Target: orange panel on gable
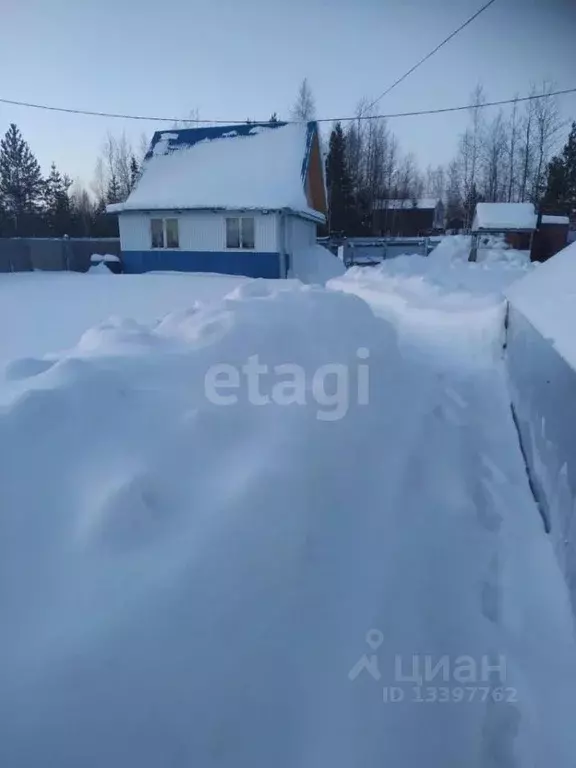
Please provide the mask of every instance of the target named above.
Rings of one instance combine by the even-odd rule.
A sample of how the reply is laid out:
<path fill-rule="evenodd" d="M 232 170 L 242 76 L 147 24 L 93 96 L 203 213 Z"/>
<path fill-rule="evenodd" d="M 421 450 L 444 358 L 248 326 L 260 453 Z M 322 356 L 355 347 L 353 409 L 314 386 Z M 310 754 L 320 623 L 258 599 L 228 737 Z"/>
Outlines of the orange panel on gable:
<path fill-rule="evenodd" d="M 318 135 L 316 132 L 313 138 L 306 182 L 306 192 L 308 205 L 313 209 L 327 215 L 327 204 L 321 155 Z"/>

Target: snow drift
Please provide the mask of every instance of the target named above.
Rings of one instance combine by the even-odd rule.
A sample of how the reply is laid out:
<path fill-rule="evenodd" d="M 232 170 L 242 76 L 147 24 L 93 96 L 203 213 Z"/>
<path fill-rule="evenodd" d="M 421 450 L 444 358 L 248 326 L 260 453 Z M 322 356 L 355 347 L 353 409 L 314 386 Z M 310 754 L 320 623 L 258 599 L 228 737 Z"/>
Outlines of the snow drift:
<path fill-rule="evenodd" d="M 576 616 L 576 437 L 573 426 L 576 421 L 576 347 L 574 336 L 576 321 L 576 243 L 560 252 L 522 280 L 510 287 L 507 292 L 510 303 L 507 363 L 515 408 L 517 413 L 526 453 L 555 550 L 570 589 L 574 612 Z"/>
<path fill-rule="evenodd" d="M 291 277 L 299 279 L 304 283 L 321 285 L 325 285 L 327 281 L 333 278 L 344 274 L 346 270 L 342 262 L 327 249 L 319 245 L 313 245 L 308 248 L 295 251 L 292 256 L 292 262 L 289 272 Z"/>
<path fill-rule="evenodd" d="M 156 324 L 116 319 L 91 328 L 68 353 L 12 361 L 0 386 L 0 616 L 0 764 L 12 768 L 35 768 L 48 762 L 60 768 L 190 767 L 217 768 L 349 768 L 353 766 L 530 766 L 536 763 L 571 768 L 576 747 L 572 718 L 576 674 L 571 620 L 561 578 L 533 505 L 498 368 L 453 375 L 402 358 L 395 331 L 358 297 L 287 281 L 246 281 L 219 303 L 184 307 Z M 448 658 L 452 667 L 461 656 L 505 665 L 506 694 L 499 683 L 489 699 L 424 702 L 415 696 L 413 681 L 403 686 L 404 701 L 384 704 L 383 689 L 402 684 L 394 667 L 399 654 L 405 671 L 413 657 Z M 220 375 L 220 396 L 233 399 L 216 405 L 206 385 Z M 286 383 L 296 366 L 305 385 L 296 394 Z M 255 387 L 246 365 L 265 367 Z M 360 396 L 366 364 L 369 368 L 369 399 Z M 81 277 L 102 285 L 122 278 Z M 453 299 L 445 288 L 439 299 L 448 307 Z"/>

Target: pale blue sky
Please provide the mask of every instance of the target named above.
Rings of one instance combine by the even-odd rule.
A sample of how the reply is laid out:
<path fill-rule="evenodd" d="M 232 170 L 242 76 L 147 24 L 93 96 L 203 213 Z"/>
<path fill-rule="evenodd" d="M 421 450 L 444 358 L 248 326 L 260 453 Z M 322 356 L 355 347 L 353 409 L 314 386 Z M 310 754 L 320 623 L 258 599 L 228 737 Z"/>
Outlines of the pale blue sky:
<path fill-rule="evenodd" d="M 195 108 L 203 119 L 267 119 L 274 110 L 286 117 L 302 77 L 307 76 L 314 92 L 319 118 L 350 114 L 361 96 L 373 98 L 482 4 L 482 0 L 292 0 L 280 3 L 273 0 L 171 0 L 165 3 L 127 0 L 0 0 L 0 97 L 104 111 L 187 116 Z M 481 81 L 490 100 L 528 93 L 531 82 L 549 78 L 561 88 L 576 87 L 576 0 L 500 0 L 379 104 L 384 113 L 467 103 L 471 89 Z M 46 171 L 52 159 L 71 176 L 90 182 L 98 150 L 107 131 L 126 132 L 135 143 L 142 132 L 149 134 L 165 125 L 50 113 L 0 104 L 0 133 L 16 121 Z M 422 165 L 449 161 L 466 120 L 465 114 L 397 119 L 392 124 L 404 151 L 414 152 Z M 576 117 L 576 95 L 561 99 L 565 117 Z"/>

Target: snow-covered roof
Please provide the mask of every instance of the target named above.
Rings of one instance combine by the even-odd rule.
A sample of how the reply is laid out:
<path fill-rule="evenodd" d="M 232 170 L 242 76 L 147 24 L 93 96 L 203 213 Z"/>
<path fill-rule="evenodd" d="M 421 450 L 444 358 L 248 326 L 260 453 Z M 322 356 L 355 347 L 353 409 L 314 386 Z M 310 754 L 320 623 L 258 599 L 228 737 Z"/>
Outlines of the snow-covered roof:
<path fill-rule="evenodd" d="M 248 124 L 164 131 L 156 133 L 144 162 L 142 175 L 126 202 L 108 206 L 108 212 L 147 210 L 225 209 L 289 209 L 324 220 L 323 214 L 310 208 L 307 199 L 305 187 L 313 140 L 317 132 L 317 124 L 307 123 Z"/>
<path fill-rule="evenodd" d="M 568 226 L 570 222 L 569 216 L 553 215 L 542 215 L 542 224 L 547 224 L 564 225 Z"/>
<path fill-rule="evenodd" d="M 392 210 L 411 209 L 428 210 L 435 209 L 441 201 L 436 198 L 424 198 L 413 200 L 415 199 L 380 199 L 375 201 L 374 208 L 378 210 Z"/>
<path fill-rule="evenodd" d="M 500 231 L 513 230 L 535 230 L 537 222 L 537 217 L 533 204 L 529 203 L 477 203 L 473 226 L 473 231 L 488 230 Z"/>

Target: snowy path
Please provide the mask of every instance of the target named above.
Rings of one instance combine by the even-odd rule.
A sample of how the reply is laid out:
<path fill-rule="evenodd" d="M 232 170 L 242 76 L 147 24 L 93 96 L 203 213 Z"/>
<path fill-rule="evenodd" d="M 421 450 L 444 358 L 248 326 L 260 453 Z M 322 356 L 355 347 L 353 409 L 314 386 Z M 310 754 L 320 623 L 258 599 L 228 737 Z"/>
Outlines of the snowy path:
<path fill-rule="evenodd" d="M 531 493 L 510 408 L 510 399 L 502 363 L 505 307 L 497 293 L 439 289 L 419 276 L 398 277 L 383 270 L 380 275 L 358 272 L 354 279 L 336 279 L 331 286 L 360 296 L 369 303 L 376 315 L 391 321 L 398 331 L 402 354 L 421 370 L 421 377 L 427 384 L 411 415 L 412 434 L 398 460 L 397 484 L 391 496 L 391 507 L 396 510 L 398 538 L 393 545 L 405 555 L 395 583 L 402 583 L 402 599 L 410 607 L 401 627 L 388 628 L 386 617 L 382 616 L 383 647 L 401 648 L 407 679 L 417 670 L 434 703 L 420 703 L 418 683 L 402 683 L 402 696 L 414 702 L 409 718 L 420 737 L 415 744 L 404 743 L 402 765 L 421 765 L 441 743 L 442 758 L 425 764 L 503 766 L 573 765 L 576 742 L 568 733 L 576 696 L 574 631 L 565 587 Z M 454 660 L 461 655 L 505 665 L 504 702 L 495 703 L 492 694 L 479 706 L 437 704 L 442 675 L 426 683 L 426 654 L 437 660 L 445 653 L 452 664 L 449 685 L 454 694 Z M 405 716 L 400 705 L 387 704 L 400 729 Z M 490 682 L 479 683 L 480 663 L 472 687 L 498 685 L 498 671 Z M 431 543 L 425 551 L 413 544 L 419 539 Z M 398 758 L 384 747 L 382 755 Z M 476 743 L 477 753 L 465 751 Z"/>
<path fill-rule="evenodd" d="M 442 768 L 573 768 L 576 742 L 573 726 L 576 668 L 572 621 L 566 590 L 531 495 L 512 420 L 500 361 L 502 305 L 488 293 L 471 296 L 460 285 L 445 291 L 416 276 L 382 275 L 368 284 L 352 278 L 333 282 L 337 291 L 259 282 L 245 284 L 219 305 L 178 314 L 151 328 L 117 321 L 90 332 L 73 351 L 41 363 L 13 363 L 0 422 L 0 613 L 0 765 L 35 768 L 48 756 L 60 768 L 199 766 L 206 768 L 338 768 L 396 766 Z M 241 365 L 256 352 L 269 366 L 297 362 L 307 373 L 339 360 L 356 370 L 359 347 L 370 350 L 370 405 L 354 404 L 340 421 L 318 420 L 319 404 L 255 406 L 244 398 L 226 408 L 206 402 L 204 378 L 208 366 L 225 362 Z M 375 317 L 365 302 L 342 291 L 359 294 L 393 326 Z M 486 681 L 485 664 L 500 668 Z M 384 702 L 384 690 L 402 701 Z"/>

